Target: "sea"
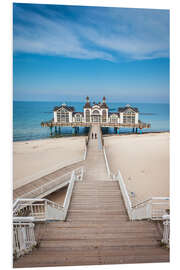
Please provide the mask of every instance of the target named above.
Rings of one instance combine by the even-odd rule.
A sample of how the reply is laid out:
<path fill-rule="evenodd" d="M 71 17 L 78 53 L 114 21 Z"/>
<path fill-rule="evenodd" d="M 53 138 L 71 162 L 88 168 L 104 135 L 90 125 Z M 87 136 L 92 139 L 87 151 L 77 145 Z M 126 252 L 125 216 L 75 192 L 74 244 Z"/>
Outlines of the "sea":
<path fill-rule="evenodd" d="M 63 102 L 37 102 L 17 101 L 13 101 L 13 141 L 21 141 L 42 139 L 49 138 L 53 138 L 59 136 L 73 136 L 71 127 L 65 127 L 61 128 L 61 135 L 56 135 L 50 136 L 50 131 L 48 127 L 41 127 L 41 122 L 49 121 L 53 119 L 53 108 L 56 106 L 60 106 Z M 151 128 L 147 129 L 143 129 L 143 133 L 148 132 L 161 132 L 170 130 L 169 121 L 169 104 L 141 103 L 131 103 L 130 106 L 138 108 L 140 113 L 139 118 L 142 122 L 151 123 Z M 118 107 L 122 107 L 126 105 L 126 103 L 114 102 L 112 103 L 108 103 L 110 113 L 111 112 L 117 112 Z M 84 102 L 67 102 L 66 104 L 69 106 L 74 106 L 75 111 L 83 111 Z M 119 134 L 125 134 L 132 133 L 132 129 L 126 128 L 120 128 L 118 131 Z M 87 134 L 87 128 L 81 127 L 77 136 L 79 136 Z M 115 129 L 109 127 L 108 130 L 103 130 L 104 133 L 113 134 Z"/>

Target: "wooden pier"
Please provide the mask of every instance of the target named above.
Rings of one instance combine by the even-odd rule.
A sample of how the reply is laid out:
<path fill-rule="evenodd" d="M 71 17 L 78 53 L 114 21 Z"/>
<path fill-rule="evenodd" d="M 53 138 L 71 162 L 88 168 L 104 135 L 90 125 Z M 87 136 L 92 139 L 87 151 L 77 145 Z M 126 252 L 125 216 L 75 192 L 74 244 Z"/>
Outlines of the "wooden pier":
<path fill-rule="evenodd" d="M 127 212 L 119 185 L 117 181 L 113 181 L 107 173 L 103 150 L 99 148 L 98 139 L 92 139 L 91 133 L 95 133 L 99 134 L 100 125 L 93 125 L 90 131 L 88 146 L 87 157 L 83 164 L 85 168 L 85 173 L 82 181 L 76 181 L 72 194 L 71 201 L 66 220 L 36 225 L 36 234 L 40 235 L 40 244 L 38 248 L 34 248 L 32 252 L 14 261 L 14 267 L 39 267 L 83 265 L 120 264 L 135 263 L 169 262 L 169 249 L 161 247 L 160 242 L 162 238 L 162 229 L 160 223 L 152 221 L 143 220 L 139 221 L 130 221 L 128 217 Z M 15 197 L 19 195 L 16 190 Z"/>

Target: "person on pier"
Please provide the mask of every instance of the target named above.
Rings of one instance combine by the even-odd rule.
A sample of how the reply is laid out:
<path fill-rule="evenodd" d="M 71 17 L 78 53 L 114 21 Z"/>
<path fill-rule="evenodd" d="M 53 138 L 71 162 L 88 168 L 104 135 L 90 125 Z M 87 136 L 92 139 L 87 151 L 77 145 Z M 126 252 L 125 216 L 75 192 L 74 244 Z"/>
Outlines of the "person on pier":
<path fill-rule="evenodd" d="M 97 138 L 97 134 L 95 132 L 95 140 Z"/>
<path fill-rule="evenodd" d="M 94 135 L 92 132 L 92 140 Z"/>

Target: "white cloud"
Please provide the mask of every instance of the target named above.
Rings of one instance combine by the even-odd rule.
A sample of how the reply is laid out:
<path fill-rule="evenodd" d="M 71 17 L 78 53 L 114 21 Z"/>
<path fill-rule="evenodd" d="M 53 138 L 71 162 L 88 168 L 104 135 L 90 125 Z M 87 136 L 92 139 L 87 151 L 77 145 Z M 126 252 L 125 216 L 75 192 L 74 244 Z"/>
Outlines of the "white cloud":
<path fill-rule="evenodd" d="M 56 11 L 46 7 L 41 9 L 44 12 L 40 12 L 40 7 L 32 9 L 16 6 L 14 12 L 15 23 L 14 24 L 14 52 L 20 52 L 35 53 L 42 54 L 57 55 L 74 58 L 87 59 L 101 59 L 113 61 L 123 58 L 134 59 L 138 60 L 165 57 L 169 57 L 169 19 L 167 11 L 138 10 L 130 9 L 97 8 L 67 7 L 68 17 L 65 12 L 61 12 L 60 5 Z M 73 13 L 77 19 L 72 18 Z"/>

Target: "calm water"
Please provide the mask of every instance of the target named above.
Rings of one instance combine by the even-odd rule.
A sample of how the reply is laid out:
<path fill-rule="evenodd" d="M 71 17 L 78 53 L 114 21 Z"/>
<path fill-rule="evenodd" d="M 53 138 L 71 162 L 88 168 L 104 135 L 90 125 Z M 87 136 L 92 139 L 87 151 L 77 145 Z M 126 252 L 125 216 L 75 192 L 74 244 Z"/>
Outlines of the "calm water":
<path fill-rule="evenodd" d="M 49 138 L 50 136 L 49 128 L 42 128 L 40 125 L 41 122 L 51 120 L 53 117 L 53 110 L 54 106 L 59 106 L 62 102 L 19 102 L 15 101 L 13 104 L 13 140 L 16 141 L 29 140 L 45 138 Z M 151 123 L 151 128 L 143 131 L 145 132 L 154 131 L 152 132 L 161 131 L 169 131 L 169 104 L 153 104 L 137 103 L 135 104 L 131 103 L 131 107 L 132 106 L 138 107 L 140 114 L 140 120 L 147 123 Z M 84 102 L 72 102 L 66 104 L 69 105 L 74 106 L 76 111 L 83 111 Z M 125 103 L 108 103 L 111 112 L 117 111 L 117 108 L 126 105 Z M 72 128 L 62 128 L 61 133 L 65 136 L 72 135 Z M 119 132 L 124 133 L 131 132 L 132 129 L 121 128 Z M 80 135 L 83 135 L 88 130 L 84 128 L 80 128 Z M 112 133 L 115 131 L 111 128 L 109 128 L 108 133 Z"/>

